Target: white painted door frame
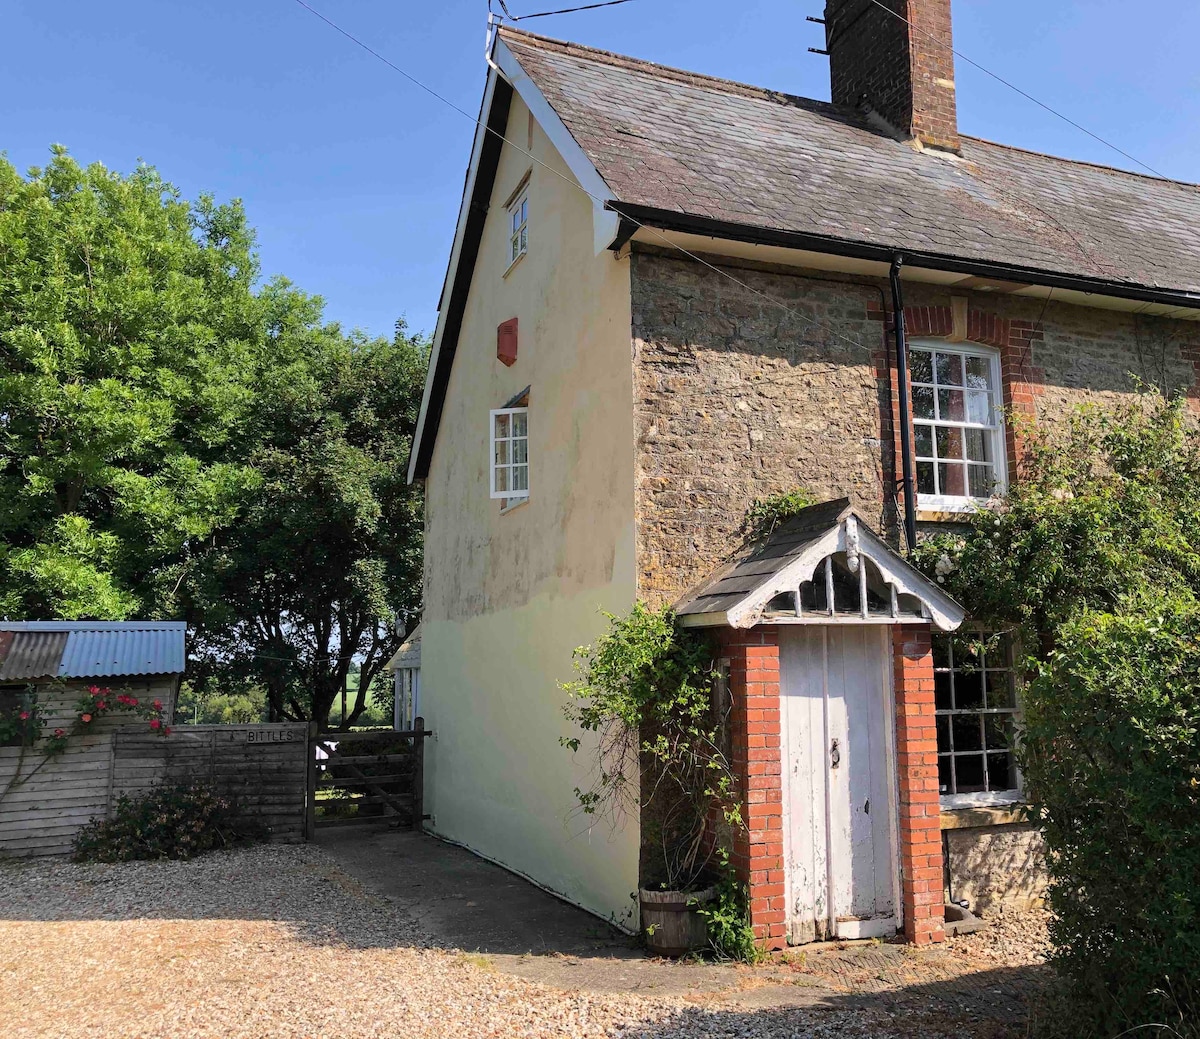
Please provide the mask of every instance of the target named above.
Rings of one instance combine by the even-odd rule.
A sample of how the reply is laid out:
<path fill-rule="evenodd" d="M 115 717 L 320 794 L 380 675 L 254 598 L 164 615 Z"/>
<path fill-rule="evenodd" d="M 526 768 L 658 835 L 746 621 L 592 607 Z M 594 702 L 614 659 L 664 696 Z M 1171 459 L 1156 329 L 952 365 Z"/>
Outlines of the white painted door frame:
<path fill-rule="evenodd" d="M 888 625 L 843 627 L 835 624 L 791 628 L 781 641 L 781 743 L 785 881 L 789 941 L 800 943 L 823 937 L 861 938 L 889 935 L 902 927 L 895 703 L 890 631 Z M 869 870 L 876 905 L 882 900 L 888 914 L 852 919 L 856 868 L 863 869 L 863 846 L 856 849 L 854 827 L 869 827 Z M 854 820 L 852 785 L 861 797 L 861 766 L 865 749 L 870 767 L 863 814 Z M 882 794 L 887 803 L 882 818 L 870 811 L 869 802 Z M 838 639 L 836 667 L 831 689 L 830 638 Z M 833 765 L 834 740 L 838 740 L 838 756 L 854 753 L 845 766 Z M 880 871 L 890 878 L 890 913 L 887 900 Z M 863 638 L 861 651 L 854 650 L 856 638 Z M 871 674 L 876 665 L 880 668 L 877 683 Z M 857 762 L 860 769 L 853 777 L 849 770 Z"/>

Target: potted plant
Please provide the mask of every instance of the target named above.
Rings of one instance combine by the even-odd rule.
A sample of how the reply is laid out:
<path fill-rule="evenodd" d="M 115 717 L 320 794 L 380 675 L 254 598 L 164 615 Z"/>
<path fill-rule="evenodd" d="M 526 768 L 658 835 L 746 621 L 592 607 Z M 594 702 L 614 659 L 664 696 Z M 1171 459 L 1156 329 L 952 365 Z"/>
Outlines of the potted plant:
<path fill-rule="evenodd" d="M 583 813 L 604 815 L 615 828 L 622 825 L 629 812 L 638 812 L 642 836 L 639 903 L 645 944 L 656 955 L 679 956 L 715 945 L 708 919 L 731 917 L 728 904 L 716 915 L 714 908 L 720 899 L 737 901 L 740 888 L 729 878 L 729 850 L 733 835 L 743 824 L 727 743 L 727 704 L 719 693 L 712 648 L 705 637 L 678 626 L 669 610 L 654 611 L 639 602 L 625 618 L 608 614 L 610 629 L 594 645 L 576 650 L 577 679 L 563 686 L 571 698 L 565 709 L 568 719 L 584 731 L 595 733 L 596 779 L 590 790 L 575 790 Z M 575 752 L 583 745 L 579 737 L 563 737 L 561 743 Z M 738 934 L 738 951 L 753 946 Z"/>

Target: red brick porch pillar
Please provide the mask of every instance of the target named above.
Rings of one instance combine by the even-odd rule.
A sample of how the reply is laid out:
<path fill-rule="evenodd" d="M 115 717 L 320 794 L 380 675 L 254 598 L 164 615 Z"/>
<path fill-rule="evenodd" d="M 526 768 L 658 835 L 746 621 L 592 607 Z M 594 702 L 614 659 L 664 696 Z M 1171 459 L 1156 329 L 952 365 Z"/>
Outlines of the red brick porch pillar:
<path fill-rule="evenodd" d="M 897 721 L 897 746 L 903 917 L 906 939 L 919 946 L 944 940 L 943 861 L 940 822 L 933 666 L 929 624 L 913 624 L 893 627 L 893 643 Z"/>
<path fill-rule="evenodd" d="M 781 766 L 780 691 L 778 629 L 771 627 L 760 627 L 747 630 L 724 629 L 720 634 L 720 656 L 728 661 L 731 704 L 732 766 L 743 783 L 744 818 L 748 828 L 735 840 L 734 861 L 740 879 L 748 887 L 751 924 L 761 946 L 770 950 L 786 947 Z"/>

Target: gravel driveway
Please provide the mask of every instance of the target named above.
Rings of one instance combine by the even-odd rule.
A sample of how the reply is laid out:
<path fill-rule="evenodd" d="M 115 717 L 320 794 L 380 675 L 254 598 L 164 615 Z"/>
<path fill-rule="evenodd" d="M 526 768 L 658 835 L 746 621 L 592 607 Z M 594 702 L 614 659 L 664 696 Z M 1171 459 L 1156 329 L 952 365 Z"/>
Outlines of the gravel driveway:
<path fill-rule="evenodd" d="M 438 947 L 403 908 L 366 890 L 318 846 L 259 846 L 185 862 L 82 866 L 52 861 L 0 865 L 0 1015 L 7 1037 L 121 1037 L 323 1037 L 626 1037 L 847 1037 L 1000 1035 L 1005 1033 L 964 1021 L 850 995 L 810 1007 L 753 1009 L 714 997 L 666 998 L 563 991 L 499 971 L 488 958 Z M 814 984 L 802 971 L 794 984 Z"/>

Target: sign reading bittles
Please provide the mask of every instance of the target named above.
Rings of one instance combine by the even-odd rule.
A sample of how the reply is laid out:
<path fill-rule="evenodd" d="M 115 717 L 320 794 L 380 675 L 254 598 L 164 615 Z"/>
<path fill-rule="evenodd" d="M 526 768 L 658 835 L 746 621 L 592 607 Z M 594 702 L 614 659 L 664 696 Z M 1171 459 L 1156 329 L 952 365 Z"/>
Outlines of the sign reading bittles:
<path fill-rule="evenodd" d="M 284 730 L 272 729 L 268 730 L 262 729 L 248 729 L 246 733 L 247 737 L 246 743 L 277 743 L 294 742 L 298 737 L 298 733 L 292 729 Z"/>

